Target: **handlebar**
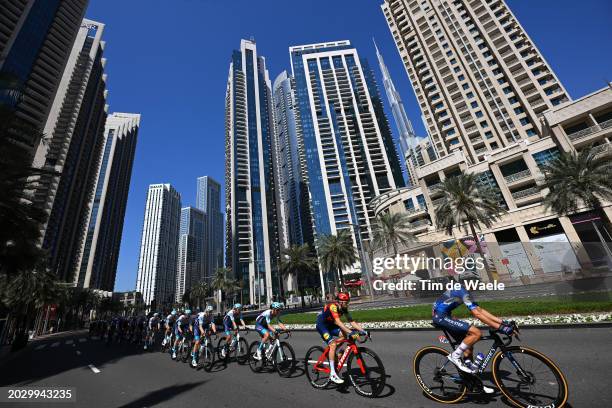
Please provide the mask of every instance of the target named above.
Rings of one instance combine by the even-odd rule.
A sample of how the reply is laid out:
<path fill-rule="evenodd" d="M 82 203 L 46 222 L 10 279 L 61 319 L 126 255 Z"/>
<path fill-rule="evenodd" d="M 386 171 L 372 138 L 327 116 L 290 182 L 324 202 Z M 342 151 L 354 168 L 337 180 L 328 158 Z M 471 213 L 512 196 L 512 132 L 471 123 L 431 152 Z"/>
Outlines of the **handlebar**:
<path fill-rule="evenodd" d="M 277 330 L 276 332 L 276 336 L 279 337 L 282 335 L 284 335 L 283 339 L 289 339 L 287 338 L 291 337 L 291 331 L 289 330 Z"/>

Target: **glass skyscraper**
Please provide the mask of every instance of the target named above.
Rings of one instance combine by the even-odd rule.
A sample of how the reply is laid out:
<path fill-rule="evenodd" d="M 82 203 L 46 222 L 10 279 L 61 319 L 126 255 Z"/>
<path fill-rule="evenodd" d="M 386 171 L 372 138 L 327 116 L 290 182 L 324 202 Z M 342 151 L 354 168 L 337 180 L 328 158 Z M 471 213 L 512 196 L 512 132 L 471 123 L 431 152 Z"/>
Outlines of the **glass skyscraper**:
<path fill-rule="evenodd" d="M 199 209 L 191 207 L 186 207 L 181 209 L 181 213 L 179 235 L 178 258 L 175 298 L 175 302 L 181 302 L 183 295 L 204 278 L 205 264 L 205 233 L 207 222 L 205 213 Z"/>
<path fill-rule="evenodd" d="M 242 40 L 240 49 L 232 53 L 226 92 L 226 172 L 225 176 L 227 225 L 226 230 L 226 264 L 243 284 L 243 297 L 253 303 L 270 302 L 274 293 L 278 293 L 280 249 L 276 207 L 277 194 L 273 161 L 273 131 L 271 86 L 264 58 L 257 55 L 255 41 Z"/>
<path fill-rule="evenodd" d="M 224 259 L 223 254 L 223 214 L 221 210 L 221 188 L 220 184 L 209 176 L 205 176 L 197 178 L 197 208 L 204 212 L 206 216 L 206 224 L 204 234 L 204 266 L 203 277 L 210 283 L 217 269 L 223 266 Z"/>

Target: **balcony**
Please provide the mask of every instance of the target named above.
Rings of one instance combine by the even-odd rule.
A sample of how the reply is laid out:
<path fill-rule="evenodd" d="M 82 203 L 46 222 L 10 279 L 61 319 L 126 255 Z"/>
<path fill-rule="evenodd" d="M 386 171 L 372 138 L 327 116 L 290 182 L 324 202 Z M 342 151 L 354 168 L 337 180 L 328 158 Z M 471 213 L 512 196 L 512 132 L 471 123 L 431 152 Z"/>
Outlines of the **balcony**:
<path fill-rule="evenodd" d="M 511 183 L 522 179 L 527 179 L 525 178 L 531 177 L 531 173 L 528 169 L 504 177 L 507 183 Z"/>
<path fill-rule="evenodd" d="M 475 149 L 476 156 L 477 155 L 485 154 L 488 150 L 488 148 L 486 147 L 481 147 L 483 148 Z"/>
<path fill-rule="evenodd" d="M 519 200 L 536 195 L 540 193 L 540 189 L 537 187 L 530 187 L 530 188 L 510 193 L 515 200 Z"/>
<path fill-rule="evenodd" d="M 410 223 L 410 227 L 409 228 L 414 230 L 424 228 L 422 227 L 427 227 L 432 225 L 431 221 L 426 219 L 422 220 L 420 220 Z"/>
<path fill-rule="evenodd" d="M 612 152 L 612 144 L 608 143 L 606 143 L 601 145 L 593 147 L 591 151 L 594 155 L 602 157 L 609 156 Z"/>
<path fill-rule="evenodd" d="M 425 207 L 418 206 L 418 207 L 411 208 L 406 210 L 405 214 L 410 217 L 421 214 L 427 211 Z"/>
<path fill-rule="evenodd" d="M 430 193 L 434 193 L 442 187 L 443 183 L 442 182 L 438 182 L 432 185 L 428 186 L 428 189 Z"/>
<path fill-rule="evenodd" d="M 434 206 L 435 207 L 442 205 L 446 200 L 445 196 L 432 201 L 432 203 Z"/>
<path fill-rule="evenodd" d="M 599 131 L 605 129 L 612 127 L 612 119 L 579 131 L 569 134 L 568 136 L 572 141 L 580 139 L 590 135 Z"/>

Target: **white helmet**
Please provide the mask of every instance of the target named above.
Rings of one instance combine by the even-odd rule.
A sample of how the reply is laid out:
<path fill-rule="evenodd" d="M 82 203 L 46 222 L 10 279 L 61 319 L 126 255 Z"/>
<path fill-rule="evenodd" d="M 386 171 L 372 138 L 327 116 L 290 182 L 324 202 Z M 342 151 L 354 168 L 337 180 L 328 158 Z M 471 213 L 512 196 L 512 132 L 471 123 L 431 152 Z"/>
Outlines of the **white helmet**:
<path fill-rule="evenodd" d="M 205 312 L 208 312 L 209 313 L 213 311 L 213 307 L 210 305 L 209 305 L 205 308 Z"/>

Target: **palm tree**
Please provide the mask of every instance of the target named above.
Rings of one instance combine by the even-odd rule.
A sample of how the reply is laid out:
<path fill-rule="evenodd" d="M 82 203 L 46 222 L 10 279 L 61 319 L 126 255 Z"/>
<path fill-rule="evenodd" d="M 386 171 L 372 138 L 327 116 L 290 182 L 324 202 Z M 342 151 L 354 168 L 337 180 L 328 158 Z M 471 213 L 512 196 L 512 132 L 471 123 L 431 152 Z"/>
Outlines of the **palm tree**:
<path fill-rule="evenodd" d="M 316 261 L 312 255 L 312 250 L 308 244 L 304 244 L 302 245 L 293 245 L 289 248 L 283 250 L 281 262 L 281 272 L 284 277 L 291 275 L 295 275 L 296 289 L 301 296 L 302 303 L 302 307 L 305 307 L 304 293 L 300 289 L 300 276 L 312 274 L 316 267 Z"/>
<path fill-rule="evenodd" d="M 190 293 L 192 301 L 195 300 L 198 308 L 201 308 L 201 300 L 207 296 L 209 292 L 209 288 L 207 282 L 203 280 L 194 285 L 191 289 Z"/>
<path fill-rule="evenodd" d="M 545 176 L 542 188 L 550 189 L 543 201 L 544 206 L 559 214 L 567 215 L 577 212 L 581 206 L 591 208 L 600 214 L 602 206 L 602 199 L 612 202 L 612 166 L 609 160 L 597 160 L 596 155 L 590 147 L 578 152 L 566 152 L 562 153 L 542 167 Z M 612 253 L 601 232 L 594 221 L 590 221 L 600 240 L 608 259 L 608 263 L 612 263 Z"/>
<path fill-rule="evenodd" d="M 212 281 L 211 286 L 213 290 L 218 291 L 218 299 L 217 303 L 218 307 L 218 311 L 220 314 L 220 310 L 222 295 L 222 291 L 224 291 L 227 286 L 227 277 L 231 272 L 231 268 L 218 268 L 216 271 Z"/>
<path fill-rule="evenodd" d="M 318 251 L 321 267 L 327 271 L 333 271 L 337 273 L 340 288 L 344 288 L 343 270 L 348 267 L 352 266 L 357 260 L 357 255 L 353 243 L 353 238 L 348 230 L 339 230 L 336 235 L 328 235 L 320 237 L 318 244 Z"/>
<path fill-rule="evenodd" d="M 500 205 L 492 191 L 478 185 L 475 175 L 462 172 L 460 174 L 445 179 L 442 183 L 440 190 L 443 194 L 443 203 L 435 211 L 435 215 L 438 226 L 446 230 L 447 234 L 452 235 L 455 227 L 464 227 L 469 230 L 476 244 L 480 256 L 485 260 L 484 265 L 489 281 L 493 281 L 493 277 L 484 255 L 477 232 L 476 227 L 482 225 L 489 228 L 498 220 L 501 213 L 505 211 Z"/>

